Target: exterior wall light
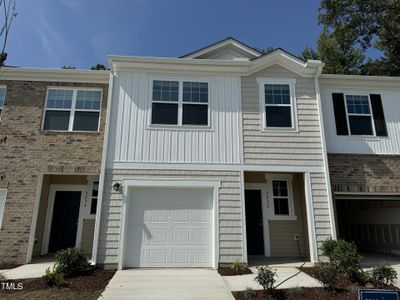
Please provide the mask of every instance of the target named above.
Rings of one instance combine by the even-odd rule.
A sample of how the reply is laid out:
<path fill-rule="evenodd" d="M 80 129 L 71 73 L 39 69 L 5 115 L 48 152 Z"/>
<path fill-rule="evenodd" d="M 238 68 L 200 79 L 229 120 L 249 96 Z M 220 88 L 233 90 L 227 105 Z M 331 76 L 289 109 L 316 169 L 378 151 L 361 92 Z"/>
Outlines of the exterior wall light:
<path fill-rule="evenodd" d="M 116 182 L 113 186 L 113 189 L 116 191 L 120 191 L 121 187 L 120 183 Z"/>

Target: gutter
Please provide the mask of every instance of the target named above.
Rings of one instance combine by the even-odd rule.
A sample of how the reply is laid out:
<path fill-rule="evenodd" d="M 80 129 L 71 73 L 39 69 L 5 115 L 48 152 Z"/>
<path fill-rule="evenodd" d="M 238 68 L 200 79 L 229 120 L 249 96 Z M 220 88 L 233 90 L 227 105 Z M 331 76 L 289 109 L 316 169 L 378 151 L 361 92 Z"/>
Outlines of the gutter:
<path fill-rule="evenodd" d="M 115 75 L 114 74 L 114 70 L 111 69 L 109 76 L 108 99 L 107 104 L 107 110 L 103 143 L 102 159 L 100 175 L 99 179 L 99 183 L 98 200 L 96 214 L 94 233 L 92 251 L 92 264 L 97 265 L 97 257 L 99 241 L 101 224 L 101 218 L 103 199 L 104 189 L 104 185 L 106 173 L 106 165 L 107 157 L 108 141 L 110 122 L 112 105 L 113 87 Z"/>
<path fill-rule="evenodd" d="M 333 201 L 331 187 L 329 169 L 327 153 L 325 133 L 324 126 L 323 118 L 322 105 L 320 90 L 319 80 L 322 72 L 323 66 L 319 66 L 316 74 L 314 79 L 315 83 L 315 86 L 317 102 L 318 112 L 321 131 L 322 145 L 323 154 L 324 170 L 327 187 L 327 196 L 329 212 L 329 215 L 331 227 L 332 238 L 336 240 L 337 238 L 336 228 L 334 215 L 333 210 Z"/>

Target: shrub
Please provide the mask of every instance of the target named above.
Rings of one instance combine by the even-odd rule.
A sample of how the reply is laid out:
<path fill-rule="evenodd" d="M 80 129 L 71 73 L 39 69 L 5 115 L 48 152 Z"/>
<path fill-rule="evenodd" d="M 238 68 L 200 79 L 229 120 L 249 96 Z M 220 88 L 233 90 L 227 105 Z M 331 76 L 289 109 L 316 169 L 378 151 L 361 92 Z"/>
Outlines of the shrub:
<path fill-rule="evenodd" d="M 370 275 L 371 277 L 371 281 L 376 284 L 382 285 L 383 284 L 394 284 L 394 282 L 397 278 L 397 273 L 394 269 L 394 268 L 389 265 L 385 264 L 382 264 L 373 268 L 371 271 Z"/>
<path fill-rule="evenodd" d="M 263 288 L 264 289 L 264 293 L 266 296 L 271 295 L 273 294 L 275 290 L 274 285 L 276 281 L 275 277 L 277 273 L 273 271 L 270 267 L 266 266 L 267 267 L 258 267 L 257 270 L 258 270 L 257 275 L 255 279 Z"/>
<path fill-rule="evenodd" d="M 337 270 L 331 264 L 327 263 L 322 263 L 317 265 L 314 269 L 314 277 L 321 282 L 322 282 L 325 288 L 334 289 L 336 288 L 337 284 Z"/>
<path fill-rule="evenodd" d="M 245 299 L 256 299 L 257 297 L 257 292 L 254 290 L 248 287 L 247 287 L 245 291 L 243 293 Z"/>
<path fill-rule="evenodd" d="M 231 265 L 231 269 L 235 271 L 236 272 L 240 272 L 245 270 L 246 268 L 243 262 L 242 262 L 238 260 L 234 261 Z"/>
<path fill-rule="evenodd" d="M 50 267 L 46 269 L 46 271 L 45 275 L 42 276 L 42 278 L 47 285 L 51 286 L 55 286 L 58 288 L 60 288 L 66 285 L 63 274 L 60 272 L 57 266 L 55 264 L 51 270 Z"/>
<path fill-rule="evenodd" d="M 80 275 L 88 271 L 90 267 L 88 260 L 82 253 L 80 248 L 69 248 L 67 249 L 58 251 L 56 254 L 57 265 L 57 269 L 66 277 L 72 277 Z"/>
<path fill-rule="evenodd" d="M 362 259 L 362 256 L 358 254 L 356 246 L 352 243 L 347 242 L 343 240 L 335 240 L 329 239 L 324 241 L 321 248 L 322 254 L 328 257 L 331 265 L 339 272 L 345 274 L 348 278 L 353 280 L 362 277 L 360 264 Z"/>

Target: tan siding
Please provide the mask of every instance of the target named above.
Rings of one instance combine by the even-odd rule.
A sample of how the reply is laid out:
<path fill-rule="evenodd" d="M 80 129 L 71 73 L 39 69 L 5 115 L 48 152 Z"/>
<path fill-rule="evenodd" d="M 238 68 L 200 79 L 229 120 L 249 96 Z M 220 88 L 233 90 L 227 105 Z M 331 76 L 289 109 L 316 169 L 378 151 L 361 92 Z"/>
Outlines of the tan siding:
<path fill-rule="evenodd" d="M 304 78 L 277 65 L 271 67 L 250 76 L 242 77 L 243 126 L 244 154 L 244 161 L 248 164 L 265 164 L 272 165 L 281 164 L 286 165 L 321 166 L 323 158 L 320 129 L 318 115 L 317 103 L 315 97 L 315 90 L 313 78 Z M 262 124 L 261 119 L 259 101 L 259 93 L 257 77 L 269 77 L 296 78 L 297 123 L 298 123 L 299 132 L 263 132 L 261 129 Z"/>
<path fill-rule="evenodd" d="M 115 181 L 119 181 L 132 179 L 181 178 L 196 180 L 203 179 L 220 181 L 219 196 L 219 250 L 220 252 L 219 263 L 230 263 L 235 260 L 241 260 L 243 252 L 242 233 L 241 199 L 240 196 L 240 173 L 232 171 L 201 171 L 179 170 L 109 170 L 106 175 L 102 208 L 100 235 L 98 251 L 98 263 L 108 265 L 117 263 L 118 259 L 120 235 L 120 223 L 122 207 L 122 194 L 116 192 L 112 189 L 112 185 Z"/>
<path fill-rule="evenodd" d="M 82 227 L 81 246 L 80 244 L 83 253 L 89 256 L 91 255 L 92 251 L 94 233 L 95 219 L 84 219 L 83 222 Z"/>

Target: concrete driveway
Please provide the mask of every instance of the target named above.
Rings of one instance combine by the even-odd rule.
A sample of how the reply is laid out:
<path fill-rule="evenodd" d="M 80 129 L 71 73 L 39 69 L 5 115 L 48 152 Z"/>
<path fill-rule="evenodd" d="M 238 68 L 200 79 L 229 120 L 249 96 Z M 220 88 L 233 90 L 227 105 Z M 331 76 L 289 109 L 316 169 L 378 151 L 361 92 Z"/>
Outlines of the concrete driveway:
<path fill-rule="evenodd" d="M 152 299 L 169 299 L 177 300 L 184 299 L 233 300 L 234 298 L 226 286 L 222 278 L 215 270 L 203 269 L 130 269 L 118 271 L 114 276 L 99 299 L 109 300 L 120 299 L 139 299 L 143 300 Z"/>

